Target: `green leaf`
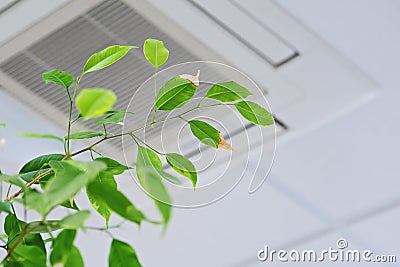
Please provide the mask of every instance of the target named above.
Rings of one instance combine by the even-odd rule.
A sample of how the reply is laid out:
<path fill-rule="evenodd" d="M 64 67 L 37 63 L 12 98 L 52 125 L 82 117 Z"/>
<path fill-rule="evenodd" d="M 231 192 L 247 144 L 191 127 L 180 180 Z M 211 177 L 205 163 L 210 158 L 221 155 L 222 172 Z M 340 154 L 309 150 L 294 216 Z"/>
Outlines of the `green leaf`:
<path fill-rule="evenodd" d="M 169 50 L 165 48 L 164 44 L 162 41 L 154 39 L 146 39 L 144 43 L 143 52 L 147 60 L 156 68 L 162 65 L 167 61 L 169 54 Z"/>
<path fill-rule="evenodd" d="M 46 267 L 46 256 L 44 252 L 39 248 L 35 246 L 29 246 L 22 244 L 21 244 L 16 247 L 11 257 L 10 262 L 16 261 L 19 265 L 12 265 L 8 264 L 5 266 L 13 266 L 34 267 Z"/>
<path fill-rule="evenodd" d="M 19 172 L 21 174 L 25 173 L 36 172 L 40 170 L 43 170 L 44 167 L 48 167 L 49 166 L 49 162 L 53 160 L 57 161 L 61 161 L 64 157 L 66 155 L 60 154 L 46 154 L 35 158 L 31 160 L 24 165 Z"/>
<path fill-rule="evenodd" d="M 27 224 L 26 228 L 30 228 L 34 227 L 34 229 L 30 232 L 33 233 L 47 233 L 59 230 L 60 228 L 61 230 L 60 221 L 56 220 L 47 220 L 45 224 L 41 221 L 33 221 L 28 224 Z"/>
<path fill-rule="evenodd" d="M 116 45 L 114 46 L 110 46 L 103 50 L 92 55 L 87 61 L 85 65 L 83 70 L 83 74 L 100 70 L 111 65 L 116 62 L 122 58 L 133 48 L 138 48 L 135 46 L 120 46 Z"/>
<path fill-rule="evenodd" d="M 48 154 L 37 157 L 31 160 L 22 167 L 19 173 L 21 178 L 28 183 L 39 175 L 49 170 L 49 165 L 48 163 L 52 160 L 60 161 L 64 158 L 64 154 Z M 39 183 L 43 186 L 47 183 L 50 178 L 54 176 L 54 174 L 53 173 L 45 176 L 40 179 Z"/>
<path fill-rule="evenodd" d="M 160 160 L 156 154 L 152 151 L 144 147 L 140 146 L 138 148 L 138 153 L 136 165 L 136 171 L 139 181 L 142 186 L 146 191 L 154 200 L 157 207 L 162 215 L 164 224 L 166 225 L 170 219 L 171 213 L 171 206 L 168 204 L 172 202 L 171 201 L 170 197 L 165 187 L 162 183 L 162 177 L 158 171 L 162 169 L 162 164 Z"/>
<path fill-rule="evenodd" d="M 106 124 L 111 123 L 116 124 L 121 123 L 122 118 L 124 117 L 124 113 L 117 113 L 109 115 L 106 118 L 92 122 L 95 124 Z"/>
<path fill-rule="evenodd" d="M 105 171 L 110 173 L 113 175 L 119 175 L 123 173 L 130 168 L 126 166 L 121 164 L 118 162 L 110 158 L 102 157 L 98 157 L 100 158 L 96 158 L 95 161 L 102 162 L 107 166 L 106 170 Z"/>
<path fill-rule="evenodd" d="M 99 173 L 98 177 L 91 183 L 87 186 L 86 191 L 87 196 L 94 209 L 103 217 L 105 218 L 106 223 L 106 227 L 108 227 L 110 217 L 112 213 L 112 210 L 103 199 L 101 194 L 99 197 L 96 190 L 96 186 L 91 186 L 91 185 L 100 183 L 101 184 L 116 191 L 117 191 L 117 183 L 115 182 L 113 174 L 107 170 Z M 109 161 L 103 161 L 104 163 L 109 164 Z"/>
<path fill-rule="evenodd" d="M 0 211 L 3 211 L 8 213 L 12 213 L 11 204 L 10 202 L 1 202 L 0 200 Z"/>
<path fill-rule="evenodd" d="M 270 113 L 265 109 L 259 105 L 253 102 L 249 101 L 240 101 L 242 102 L 235 103 L 235 106 L 241 115 L 246 119 L 253 123 L 253 124 L 265 126 L 273 125 L 274 123 L 274 119 L 271 113 Z"/>
<path fill-rule="evenodd" d="M 205 122 L 197 120 L 192 120 L 188 122 L 190 123 L 189 124 L 192 132 L 194 136 L 198 138 L 201 142 L 209 146 L 216 148 L 218 147 L 219 139 L 219 131 L 209 124 Z"/>
<path fill-rule="evenodd" d="M 20 176 L 24 181 L 29 182 L 31 181 L 39 175 L 49 170 L 51 168 L 43 168 L 43 169 L 35 171 L 28 172 L 26 173 L 20 174 Z M 43 182 L 47 182 L 54 174 L 52 173 L 45 176 L 39 180 L 39 183 L 42 185 Z"/>
<path fill-rule="evenodd" d="M 61 142 L 64 142 L 63 138 L 50 134 L 46 134 L 30 133 L 19 133 L 21 134 L 17 134 L 17 136 L 29 138 L 49 139 L 57 140 Z"/>
<path fill-rule="evenodd" d="M 148 167 L 153 167 L 156 169 L 162 169 L 162 163 L 156 153 L 151 150 L 147 148 L 142 146 L 138 146 L 138 153 L 137 157 L 136 167 L 138 167 L 137 165 L 140 165 L 139 168 L 143 166 Z"/>
<path fill-rule="evenodd" d="M 100 171 L 104 170 L 106 167 L 102 162 L 83 162 L 68 160 L 64 161 L 50 161 L 49 164 L 55 173 L 55 177 L 48 182 L 43 193 L 41 193 L 34 191 L 30 191 L 26 192 L 24 201 L 20 200 L 21 199 L 16 200 L 32 209 L 34 209 L 44 216 L 54 207 L 69 200 L 74 195 L 84 186 L 95 179 Z"/>
<path fill-rule="evenodd" d="M 4 231 L 5 233 L 8 237 L 8 243 L 14 239 L 19 234 L 20 234 L 25 227 L 26 223 L 19 220 L 17 218 L 14 214 L 8 214 L 5 219 L 3 227 L 4 227 Z"/>
<path fill-rule="evenodd" d="M 103 115 L 110 110 L 113 105 L 116 101 L 117 97 L 112 91 L 104 89 L 98 88 L 93 88 L 89 89 L 83 89 L 77 97 L 76 100 L 76 106 L 83 118 L 86 119 L 98 117 Z"/>
<path fill-rule="evenodd" d="M 95 124 L 106 124 L 111 123 L 118 124 L 122 124 L 122 120 L 126 113 L 127 114 L 135 114 L 132 112 L 130 112 L 118 110 L 111 110 L 105 113 L 108 114 L 109 114 L 106 118 L 98 120 L 93 122 Z"/>
<path fill-rule="evenodd" d="M 188 80 L 179 77 L 175 77 L 167 82 L 164 86 L 162 86 L 156 98 L 155 106 L 159 110 L 172 110 L 181 107 L 188 101 L 192 98 L 197 88 Z"/>
<path fill-rule="evenodd" d="M 8 214 L 5 219 L 4 224 L 4 230 L 8 237 L 8 240 L 7 245 L 10 249 L 15 244 L 18 238 L 26 228 L 28 226 L 25 222 L 18 220 L 14 214 Z M 25 245 L 30 246 L 34 246 L 46 253 L 46 251 L 44 243 L 42 238 L 40 234 L 36 233 L 29 233 L 24 237 L 23 242 Z"/>
<path fill-rule="evenodd" d="M 59 223 L 62 228 L 67 229 L 74 229 L 72 230 L 78 229 L 80 228 L 85 229 L 84 224 L 85 222 L 88 218 L 90 214 L 90 211 L 86 210 L 82 210 L 75 213 L 76 214 L 69 215 L 63 218 Z"/>
<path fill-rule="evenodd" d="M 0 123 L 0 127 L 6 127 L 8 125 L 5 123 Z"/>
<path fill-rule="evenodd" d="M 137 257 L 135 250 L 128 244 L 119 240 L 115 239 L 113 239 L 110 250 L 109 257 L 109 267 L 140 267 L 142 266 Z"/>
<path fill-rule="evenodd" d="M 161 169 L 156 168 L 152 167 L 145 167 L 147 168 L 142 167 L 142 169 L 146 169 L 150 171 L 151 171 L 155 170 L 159 176 L 168 181 L 174 184 L 180 185 L 182 184 L 181 179 L 169 173 L 164 171 Z M 135 163 L 134 165 L 136 165 Z"/>
<path fill-rule="evenodd" d="M 42 75 L 42 79 L 43 79 L 45 83 L 51 82 L 55 83 L 55 84 L 65 88 L 66 89 L 68 89 L 73 82 L 74 80 L 74 76 L 64 71 L 56 70 L 56 69 L 51 71 L 43 73 Z"/>
<path fill-rule="evenodd" d="M 53 243 L 52 251 L 50 257 L 50 261 L 53 267 L 57 264 L 61 265 L 66 263 L 70 253 L 73 247 L 73 243 L 76 235 L 76 230 L 64 230 L 58 234 Z"/>
<path fill-rule="evenodd" d="M 153 168 L 146 167 L 142 167 L 137 171 L 137 175 L 141 185 L 146 191 L 153 199 L 155 204 L 159 211 L 163 219 L 163 224 L 167 225 L 170 219 L 171 215 L 171 204 L 170 206 L 171 200 L 169 194 L 162 182 L 161 171 Z"/>
<path fill-rule="evenodd" d="M 225 82 L 214 84 L 207 93 L 205 97 L 213 99 L 223 102 L 230 102 L 238 100 L 242 100 L 251 95 L 253 94 L 250 91 L 244 87 L 233 81 L 228 81 L 230 82 Z"/>
<path fill-rule="evenodd" d="M 140 225 L 141 222 L 146 219 L 145 215 L 132 204 L 129 199 L 125 196 L 119 191 L 114 188 L 110 187 L 106 184 L 100 183 L 91 183 L 88 187 L 92 194 L 96 194 L 96 197 L 102 201 L 113 211 L 122 217 L 128 220 Z"/>
<path fill-rule="evenodd" d="M 80 132 L 74 133 L 70 135 L 70 139 L 88 139 L 96 137 L 103 136 L 105 135 L 105 133 L 100 131 L 84 131 Z M 65 138 L 67 139 L 68 137 L 66 136 Z"/>
<path fill-rule="evenodd" d="M 195 167 L 190 160 L 189 160 L 185 157 L 179 154 L 175 153 L 168 153 L 166 156 L 167 163 L 177 172 L 186 177 L 192 182 L 194 188 L 196 188 L 197 178 L 197 173 Z"/>
<path fill-rule="evenodd" d="M 78 211 L 80 210 L 75 201 L 75 200 L 72 201 L 72 205 L 69 199 L 68 201 L 66 201 L 60 204 L 60 206 L 62 206 L 66 208 L 71 209 Z M 41 183 L 42 188 L 44 188 L 44 187 L 41 182 L 42 181 L 38 181 Z"/>
<path fill-rule="evenodd" d="M 26 187 L 25 183 L 21 180 L 20 180 L 18 175 L 11 176 L 4 174 L 0 174 L 0 183 L 4 182 L 7 183 L 18 186 L 19 187 L 23 189 L 27 188 Z"/>
<path fill-rule="evenodd" d="M 72 246 L 65 263 L 64 267 L 84 267 L 84 264 L 83 259 L 80 252 L 77 247 L 73 246 Z"/>
<path fill-rule="evenodd" d="M 172 183 L 177 185 L 181 185 L 182 184 L 181 180 L 177 177 L 174 176 L 169 173 L 159 169 L 156 169 L 158 175 Z"/>
<path fill-rule="evenodd" d="M 113 114 L 120 113 L 134 115 L 136 114 L 134 112 L 119 110 L 110 110 L 105 113 L 107 114 Z"/>

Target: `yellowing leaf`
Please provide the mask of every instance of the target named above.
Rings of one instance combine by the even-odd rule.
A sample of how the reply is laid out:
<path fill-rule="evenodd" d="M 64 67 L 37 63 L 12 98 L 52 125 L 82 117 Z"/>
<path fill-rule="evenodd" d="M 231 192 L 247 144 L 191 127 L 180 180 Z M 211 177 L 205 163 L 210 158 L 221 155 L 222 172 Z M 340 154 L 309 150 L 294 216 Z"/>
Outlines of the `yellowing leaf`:
<path fill-rule="evenodd" d="M 199 87 L 199 82 L 200 84 L 199 79 L 200 71 L 199 69 L 196 75 L 197 76 L 194 76 L 190 74 L 185 74 L 179 75 L 180 78 L 190 81 L 196 88 Z"/>
<path fill-rule="evenodd" d="M 218 144 L 218 149 L 233 150 L 234 152 L 234 150 L 231 145 L 227 142 L 226 141 L 223 136 L 221 132 L 218 132 L 219 141 Z"/>

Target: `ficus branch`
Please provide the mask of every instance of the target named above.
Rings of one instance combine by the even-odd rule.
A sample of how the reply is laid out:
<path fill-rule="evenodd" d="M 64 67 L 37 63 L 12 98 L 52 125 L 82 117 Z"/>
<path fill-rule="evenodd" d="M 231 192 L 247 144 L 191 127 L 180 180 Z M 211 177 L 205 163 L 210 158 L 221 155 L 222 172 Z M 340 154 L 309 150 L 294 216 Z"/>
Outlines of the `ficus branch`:
<path fill-rule="evenodd" d="M 82 149 L 76 152 L 69 154 L 67 153 L 62 160 L 65 160 L 71 158 L 87 151 L 93 151 L 94 147 L 107 140 L 115 138 L 129 135 L 138 140 L 146 146 L 158 154 L 162 155 L 164 154 L 156 150 L 150 146 L 142 140 L 138 139 L 138 138 L 134 133 L 147 127 L 152 125 L 165 122 L 174 119 L 183 119 L 182 116 L 187 114 L 195 110 L 204 108 L 208 108 L 218 106 L 228 106 L 234 104 L 224 103 L 215 104 L 204 106 L 197 106 L 186 111 L 178 115 L 161 120 L 146 124 L 143 126 L 128 132 L 111 136 L 109 135 Z M 52 173 L 54 171 L 50 168 L 48 171 L 44 172 L 36 177 L 31 181 L 26 184 L 27 189 L 34 184 L 47 175 Z M 23 193 L 23 188 L 12 195 L 6 198 L 5 201 L 9 201 Z M 183 120 L 187 121 L 186 119 Z"/>
<path fill-rule="evenodd" d="M 44 225 L 44 223 L 42 222 L 38 224 L 37 224 L 30 228 L 25 228 L 22 233 L 21 233 L 13 246 L 9 249 L 7 254 L 5 258 L 4 257 L 3 262 L 12 256 L 13 253 L 17 247 L 24 239 L 27 235 L 38 227 Z"/>
<path fill-rule="evenodd" d="M 70 102 L 69 111 L 68 129 L 67 136 L 67 145 L 66 150 L 67 150 L 66 154 L 69 155 L 71 147 L 70 148 L 70 143 L 71 127 L 73 122 L 72 120 L 72 116 L 73 104 L 75 100 L 76 95 L 79 85 L 80 82 L 84 74 L 80 74 L 82 75 L 76 80 L 73 94 L 72 98 L 67 88 L 67 90 Z"/>
<path fill-rule="evenodd" d="M 153 124 L 155 122 L 156 112 L 157 111 L 156 108 L 155 101 L 156 103 L 157 93 L 157 69 L 155 66 L 153 76 L 154 93 L 154 106 L 152 118 L 151 120 Z"/>

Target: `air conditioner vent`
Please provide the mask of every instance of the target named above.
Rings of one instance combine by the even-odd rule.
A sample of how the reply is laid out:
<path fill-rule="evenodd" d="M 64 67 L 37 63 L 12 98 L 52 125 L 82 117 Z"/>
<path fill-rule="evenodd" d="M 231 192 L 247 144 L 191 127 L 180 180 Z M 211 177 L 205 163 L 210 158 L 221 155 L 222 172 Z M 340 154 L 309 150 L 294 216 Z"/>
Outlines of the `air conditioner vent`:
<path fill-rule="evenodd" d="M 41 78 L 42 73 L 52 69 L 59 69 L 64 70 L 76 76 L 80 74 L 84 63 L 91 54 L 113 44 L 127 44 L 141 46 L 146 38 L 150 37 L 163 40 L 165 44 L 170 50 L 170 57 L 164 68 L 184 62 L 200 60 L 195 55 L 182 46 L 171 37 L 133 10 L 131 6 L 121 1 L 109 0 L 100 3 L 77 17 L 29 46 L 4 62 L 0 66 L 0 71 L 22 86 L 26 90 L 41 98 L 50 107 L 44 108 L 30 99 L 18 97 L 23 101 L 61 126 L 65 125 L 69 108 L 65 91 L 51 84 L 45 84 Z M 142 48 L 132 50 L 131 54 L 116 64 L 104 70 L 86 75 L 79 88 L 92 87 L 107 88 L 115 92 L 119 100 L 114 108 L 125 110 L 135 92 L 147 78 L 151 77 L 153 70 L 142 54 Z M 130 125 L 143 125 L 144 121 L 151 109 L 152 95 L 147 92 L 138 92 L 137 97 L 142 100 L 135 102 L 135 115 L 126 122 Z M 220 73 L 211 69 L 201 69 L 201 77 L 207 81 L 223 81 L 227 79 Z M 196 74 L 197 70 L 195 64 L 188 67 L 184 65 L 175 67 L 175 72 Z M 146 138 L 152 139 L 158 135 L 162 125 L 153 128 L 146 132 Z M 163 84 L 172 77 L 162 73 L 158 76 L 159 84 Z M 212 86 L 203 84 L 198 90 L 197 94 L 203 95 Z M 109 132 L 117 133 L 121 131 L 121 126 L 115 125 L 108 128 Z M 120 140 L 115 139 L 113 146 L 121 148 Z M 13 95 L 13 87 L 3 86 Z M 157 118 L 161 119 L 167 115 L 160 113 Z M 58 112 L 48 112 L 49 108 Z M 97 126 L 88 126 L 93 129 L 97 129 Z M 233 80 L 236 77 L 228 77 Z"/>

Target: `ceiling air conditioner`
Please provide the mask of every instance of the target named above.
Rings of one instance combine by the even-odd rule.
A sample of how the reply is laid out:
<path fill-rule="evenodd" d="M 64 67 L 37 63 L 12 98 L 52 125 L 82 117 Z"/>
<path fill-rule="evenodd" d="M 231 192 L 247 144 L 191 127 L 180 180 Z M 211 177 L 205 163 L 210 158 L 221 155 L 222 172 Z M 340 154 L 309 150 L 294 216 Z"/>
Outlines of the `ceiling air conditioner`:
<path fill-rule="evenodd" d="M 65 92 L 41 81 L 41 74 L 56 67 L 78 76 L 86 59 L 93 53 L 113 44 L 141 45 L 147 37 L 162 39 L 170 50 L 170 57 L 159 77 L 159 84 L 178 74 L 187 73 L 194 74 L 201 68 L 201 78 L 206 84 L 218 81 L 235 80 L 249 87 L 258 88 L 244 75 L 220 63 L 235 67 L 257 83 L 261 90 L 251 99 L 257 102 L 265 95 L 270 103 L 277 121 L 277 133 L 290 137 L 323 123 L 364 102 L 376 95 L 376 86 L 373 81 L 337 52 L 308 30 L 274 1 L 249 0 L 245 1 L 233 0 L 167 0 L 92 0 L 88 1 L 70 0 L 56 1 L 46 0 L 41 1 L 27 0 L 12 2 L 12 6 L 0 14 L 1 29 L 0 50 L 0 84 L 8 93 L 60 126 L 65 124 L 69 107 L 65 100 Z M 130 57 L 98 73 L 87 75 L 80 87 L 101 87 L 114 90 L 119 99 L 116 109 L 125 109 L 136 91 L 133 110 L 138 114 L 125 121 L 125 125 L 142 125 L 151 107 L 151 92 L 138 89 L 152 75 L 152 67 L 146 63 L 140 49 L 135 49 Z M 233 147 L 240 151 L 246 146 L 257 147 L 260 141 L 267 143 L 275 139 L 275 131 L 270 130 L 260 139 L 260 129 L 242 121 L 243 125 L 235 122 L 235 113 L 227 113 L 225 109 L 216 109 L 211 112 L 213 117 L 225 122 L 226 130 Z M 176 128 L 182 129 L 180 148 L 185 154 L 195 158 L 199 150 L 180 123 L 169 129 L 163 129 L 159 125 L 146 132 L 146 138 L 158 145 L 166 145 L 174 143 L 177 136 Z M 104 149 L 117 155 L 121 153 L 120 139 Z M 197 111 L 194 116 L 205 116 L 209 114 Z M 209 87 L 205 86 L 197 93 L 204 94 Z M 249 144 L 242 142 L 243 138 L 249 139 Z M 161 129 L 163 133 L 162 141 L 159 136 Z M 121 131 L 119 127 L 111 131 Z M 203 61 L 210 61 L 219 63 L 207 63 Z"/>

